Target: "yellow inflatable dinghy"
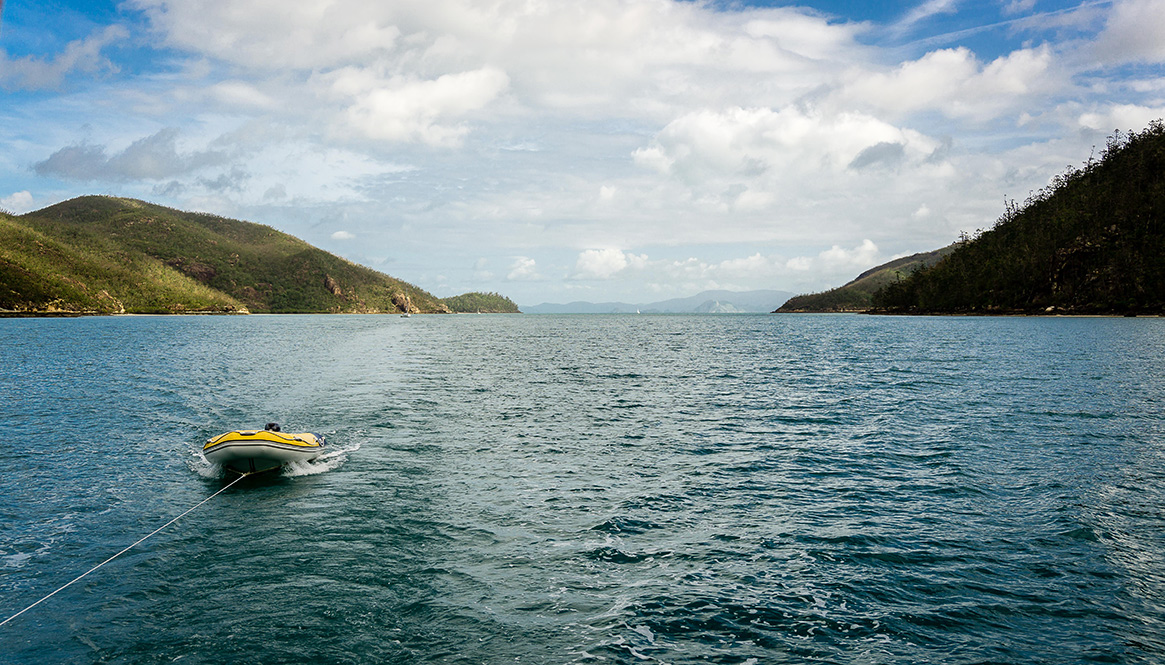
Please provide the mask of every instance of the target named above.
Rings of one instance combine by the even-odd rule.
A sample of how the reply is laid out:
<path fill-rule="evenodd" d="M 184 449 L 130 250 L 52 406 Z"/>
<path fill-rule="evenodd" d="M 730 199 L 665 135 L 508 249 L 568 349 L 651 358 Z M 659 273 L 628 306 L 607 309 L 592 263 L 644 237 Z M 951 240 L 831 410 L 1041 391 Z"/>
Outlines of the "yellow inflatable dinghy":
<path fill-rule="evenodd" d="M 311 433 L 282 433 L 278 424 L 269 423 L 265 430 L 236 430 L 225 433 L 208 440 L 203 448 L 203 455 L 208 461 L 241 473 L 252 473 L 277 468 L 288 462 L 311 460 L 320 455 L 325 444 L 324 436 Z"/>

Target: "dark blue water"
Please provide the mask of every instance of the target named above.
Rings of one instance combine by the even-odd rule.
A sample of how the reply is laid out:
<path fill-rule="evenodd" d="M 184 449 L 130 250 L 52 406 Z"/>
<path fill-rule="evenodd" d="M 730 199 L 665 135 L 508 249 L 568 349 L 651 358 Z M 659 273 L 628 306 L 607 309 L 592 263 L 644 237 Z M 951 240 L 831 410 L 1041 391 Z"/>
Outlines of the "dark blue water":
<path fill-rule="evenodd" d="M 326 459 L 267 477 L 247 478 L 166 530 L 1 628 L 0 663 L 39 663 L 1141 663 L 1165 663 L 1165 319 L 880 318 L 856 316 L 350 316 L 152 317 L 0 320 L 0 622 L 225 486 L 197 451 L 207 437 L 276 420 L 288 431 L 321 431 L 334 447 Z"/>

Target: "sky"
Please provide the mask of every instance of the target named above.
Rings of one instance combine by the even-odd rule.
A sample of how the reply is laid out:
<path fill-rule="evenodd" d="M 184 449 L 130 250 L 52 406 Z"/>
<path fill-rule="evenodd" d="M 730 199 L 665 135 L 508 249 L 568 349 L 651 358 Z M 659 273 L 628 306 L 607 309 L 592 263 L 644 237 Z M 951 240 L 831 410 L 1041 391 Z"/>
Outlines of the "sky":
<path fill-rule="evenodd" d="M 828 290 L 891 258 L 936 249 L 993 224 L 1009 199 L 1021 202 L 1060 172 L 1099 156 L 1114 130 L 1139 130 L 1165 114 L 1165 0 L 927 0 L 897 3 L 848 1 L 509 0 L 10 0 L 0 3 L 0 209 L 21 214 L 86 194 L 109 194 L 261 223 L 445 297 L 471 291 L 496 291 L 524 305 L 578 301 L 651 302 L 712 289 L 807 292 Z"/>

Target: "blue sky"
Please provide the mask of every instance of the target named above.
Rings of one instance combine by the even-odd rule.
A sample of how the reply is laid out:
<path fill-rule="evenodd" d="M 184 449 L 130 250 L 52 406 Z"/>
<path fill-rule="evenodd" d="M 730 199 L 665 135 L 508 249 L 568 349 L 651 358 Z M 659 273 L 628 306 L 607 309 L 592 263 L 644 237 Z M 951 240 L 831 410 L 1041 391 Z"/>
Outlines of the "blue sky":
<path fill-rule="evenodd" d="M 1081 164 L 1116 129 L 1139 129 L 1165 114 L 1165 0 L 933 0 L 905 3 L 633 0 L 400 0 L 383 4 L 357 0 L 134 0 L 107 2 L 6 0 L 0 18 L 0 208 L 22 214 L 82 194 L 111 194 L 265 223 L 443 296 L 474 290 L 500 291 L 522 304 L 579 300 L 648 302 L 712 289 L 814 291 L 835 286 L 892 257 L 939 247 L 998 218 L 1006 197 L 1021 200 L 1067 166 Z"/>

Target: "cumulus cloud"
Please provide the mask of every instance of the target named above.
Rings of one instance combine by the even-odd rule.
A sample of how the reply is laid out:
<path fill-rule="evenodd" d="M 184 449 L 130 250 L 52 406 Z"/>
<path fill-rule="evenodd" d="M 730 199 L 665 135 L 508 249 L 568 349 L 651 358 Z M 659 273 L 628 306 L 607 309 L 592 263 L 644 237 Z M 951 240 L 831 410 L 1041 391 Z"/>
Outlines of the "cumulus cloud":
<path fill-rule="evenodd" d="M 24 190 L 13 193 L 6 197 L 0 198 L 0 209 L 17 214 L 22 214 L 33 209 L 33 197 L 29 191 Z"/>
<path fill-rule="evenodd" d="M 1165 0 L 1124 0 L 1115 3 L 1104 30 L 1096 40 L 1095 51 L 1100 60 L 1114 65 L 1129 62 L 1161 63 L 1165 61 Z"/>
<path fill-rule="evenodd" d="M 997 0 L 962 14 L 962 0 L 912 0 L 894 25 L 849 21 L 807 9 L 668 0 L 503 0 L 295 1 L 273 4 L 268 0 L 127 0 L 122 11 L 142 10 L 152 32 L 134 35 L 134 45 L 159 49 L 151 65 L 130 67 L 113 85 L 87 86 L 84 91 L 26 105 L 15 109 L 3 172 L 16 173 L 29 163 L 41 177 L 117 183 L 125 195 L 151 191 L 171 205 L 223 210 L 303 232 L 315 219 L 339 219 L 368 243 L 390 234 L 364 232 L 380 223 L 423 232 L 395 234 L 393 252 L 442 275 L 456 272 L 532 290 L 562 278 L 562 290 L 614 288 L 621 284 L 754 286 L 761 275 L 775 286 L 813 274 L 849 277 L 874 255 L 939 247 L 962 228 L 981 228 L 997 216 L 1001 197 L 1037 189 L 1065 164 L 1083 159 L 1100 132 L 1141 126 L 1162 108 L 1160 0 L 1115 0 L 1041 13 L 1035 0 Z M 106 74 L 119 32 L 110 28 L 53 55 L 0 62 L 0 86 L 55 86 L 79 72 Z M 493 261 L 472 267 L 465 253 L 432 248 L 438 230 Z M 51 123 L 24 127 L 41 108 L 53 109 Z M 994 23 L 948 31 L 989 15 Z M 180 126 L 143 137 L 141 127 Z M 945 31 L 932 42 L 923 33 L 933 27 Z M 905 43 L 897 28 L 923 39 Z M 5 192 L 29 186 L 13 179 Z M 654 259 L 624 248 L 648 248 Z M 459 267 L 439 266 L 454 254 Z"/>
<path fill-rule="evenodd" d="M 610 279 L 622 271 L 629 269 L 640 269 L 647 263 L 648 257 L 644 255 L 637 255 L 625 252 L 620 249 L 592 249 L 581 252 L 577 259 L 573 275 L 574 279 L 591 280 L 603 280 Z"/>
<path fill-rule="evenodd" d="M 181 0 L 130 0 L 129 4 L 145 13 L 170 46 L 230 61 L 235 64 L 272 71 L 290 68 L 311 70 L 320 67 L 333 67 L 391 51 L 400 36 L 400 29 L 391 24 L 394 16 L 408 16 L 407 2 L 391 3 L 392 7 L 357 1 L 317 2 L 283 2 L 276 6 L 262 1 L 232 0 L 212 0 L 194 3 Z"/>
<path fill-rule="evenodd" d="M 349 70 L 338 74 L 333 84 L 335 91 L 349 94 L 353 99 L 347 111 L 348 126 L 369 138 L 403 142 L 418 142 L 438 146 L 456 146 L 469 130 L 465 125 L 448 123 L 487 105 L 507 87 L 508 79 L 505 73 L 495 68 L 484 68 L 479 70 L 443 75 L 434 80 L 391 79 L 386 81 L 371 79 L 363 72 Z"/>
<path fill-rule="evenodd" d="M 857 274 L 883 261 L 876 243 L 866 238 L 859 246 L 851 249 L 846 249 L 834 244 L 830 249 L 821 252 L 815 257 L 797 257 L 789 260 L 786 264 L 789 269 L 804 272 L 813 271 L 828 274 Z"/>
<path fill-rule="evenodd" d="M 268 3 L 251 0 L 211 0 L 195 3 L 172 0 L 131 0 L 131 5 L 143 11 L 166 44 L 212 62 L 228 61 L 231 69 L 244 75 L 214 85 L 211 94 L 222 101 L 269 110 L 280 104 L 319 105 L 318 111 L 331 115 L 337 132 L 351 131 L 376 140 L 459 146 L 472 126 L 465 123 L 490 108 L 523 109 L 624 112 L 658 117 L 688 106 L 694 94 L 703 100 L 786 102 L 819 85 L 830 64 L 865 49 L 856 40 L 862 26 L 828 19 L 805 9 L 777 8 L 721 12 L 693 3 L 663 1 L 521 2 L 480 3 L 469 0 L 410 0 L 388 3 L 337 0 L 327 3 L 286 3 L 273 12 Z M 278 99 L 272 86 L 255 85 L 270 78 L 277 71 L 285 88 Z"/>
<path fill-rule="evenodd" d="M 40 175 L 83 181 L 157 180 L 193 172 L 206 167 L 222 164 L 226 161 L 226 154 L 216 151 L 180 152 L 178 146 L 178 129 L 168 128 L 136 141 L 120 152 L 108 157 L 105 147 L 83 143 L 62 148 L 34 166 L 34 171 Z M 219 185 L 230 186 L 228 180 Z"/>
<path fill-rule="evenodd" d="M 916 60 L 905 62 L 892 71 L 856 71 L 850 74 L 850 80 L 835 92 L 832 102 L 843 108 L 868 108 L 900 114 L 936 110 L 950 117 L 983 121 L 1028 108 L 1031 99 L 1050 93 L 1063 85 L 1063 78 L 1055 69 L 1051 50 L 1044 46 L 1018 50 L 985 64 L 981 63 L 970 49 L 963 47 L 935 50 Z"/>
<path fill-rule="evenodd" d="M 534 259 L 527 257 L 517 257 L 513 262 L 507 275 L 506 279 L 510 281 L 538 281 L 543 278 L 538 272 L 536 262 Z"/>
<path fill-rule="evenodd" d="M 1078 122 L 1081 127 L 1105 133 L 1116 131 L 1139 130 L 1147 126 L 1150 121 L 1165 118 L 1165 106 L 1149 107 L 1124 104 L 1115 104 L 1106 106 L 1098 110 L 1081 114 Z"/>
<path fill-rule="evenodd" d="M 67 76 L 73 73 L 79 73 L 93 75 L 104 71 L 117 72 L 117 67 L 101 53 L 104 48 L 129 37 L 129 32 L 121 25 L 112 25 L 84 39 L 71 42 L 66 46 L 64 52 L 49 60 L 27 57 L 12 59 L 0 50 L 0 88 L 7 90 L 39 90 L 59 88 Z"/>
<path fill-rule="evenodd" d="M 829 113 L 790 107 L 778 110 L 763 108 L 750 109 L 738 108 L 721 112 L 701 111 L 688 114 L 673 121 L 658 134 L 652 144 L 636 151 L 632 157 L 641 166 L 672 175 L 692 185 L 711 182 L 720 187 L 720 177 L 743 183 L 772 173 L 771 181 L 777 176 L 859 169 L 880 162 L 923 161 L 940 147 L 940 143 L 911 130 L 900 128 L 863 113 Z"/>
<path fill-rule="evenodd" d="M 355 235 L 347 231 L 342 230 L 334 232 L 329 237 L 334 240 L 351 240 L 355 238 Z"/>

